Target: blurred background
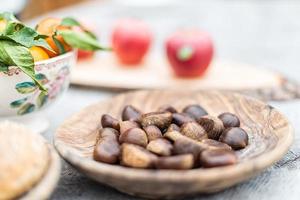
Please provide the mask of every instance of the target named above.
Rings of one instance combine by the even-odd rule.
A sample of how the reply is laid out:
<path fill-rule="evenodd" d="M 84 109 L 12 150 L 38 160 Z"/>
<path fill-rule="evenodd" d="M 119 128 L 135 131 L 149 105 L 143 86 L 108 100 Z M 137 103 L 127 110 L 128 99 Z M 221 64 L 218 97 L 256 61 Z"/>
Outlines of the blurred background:
<path fill-rule="evenodd" d="M 273 69 L 282 73 L 293 79 L 297 79 L 300 72 L 299 63 L 300 41 L 300 24 L 298 21 L 300 10 L 300 2 L 295 0 L 184 0 L 99 0 L 97 5 L 84 10 L 80 9 L 80 4 L 89 0 L 14 0 L 12 4 L 10 0 L 0 0 L 1 4 L 1 10 L 9 10 L 14 12 L 23 20 L 29 20 L 34 19 L 35 23 L 40 15 L 47 15 L 51 11 L 55 11 L 55 14 L 61 16 L 67 16 L 71 15 L 83 20 L 92 26 L 95 32 L 101 36 L 101 41 L 108 41 L 109 36 L 113 22 L 118 19 L 124 17 L 133 17 L 141 19 L 145 21 L 150 25 L 155 37 L 153 48 L 153 53 L 161 53 L 163 42 L 168 34 L 181 27 L 196 27 L 202 30 L 209 32 L 214 40 L 214 44 L 216 48 L 216 58 L 230 60 L 239 61 Z M 77 6 L 79 12 L 67 12 L 69 6 Z"/>

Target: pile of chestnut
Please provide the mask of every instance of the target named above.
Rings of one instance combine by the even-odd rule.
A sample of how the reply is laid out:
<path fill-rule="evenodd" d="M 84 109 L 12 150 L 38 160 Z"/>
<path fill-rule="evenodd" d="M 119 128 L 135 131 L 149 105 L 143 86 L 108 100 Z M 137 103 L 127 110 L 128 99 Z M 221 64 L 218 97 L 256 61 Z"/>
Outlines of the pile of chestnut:
<path fill-rule="evenodd" d="M 235 150 L 244 149 L 248 144 L 248 134 L 240 126 L 240 120 L 236 115 L 227 112 L 221 114 L 217 117 L 209 115 L 200 105 L 187 105 L 180 114 L 174 107 L 167 105 L 160 107 L 157 112 L 143 113 L 135 107 L 129 105 L 124 107 L 122 114 L 122 122 L 105 113 L 101 119 L 102 128 L 100 129 L 93 154 L 94 160 L 111 164 L 120 164 L 124 166 L 136 168 L 175 169 L 190 169 L 200 167 L 208 168 L 213 167 L 231 165 L 238 162 Z"/>

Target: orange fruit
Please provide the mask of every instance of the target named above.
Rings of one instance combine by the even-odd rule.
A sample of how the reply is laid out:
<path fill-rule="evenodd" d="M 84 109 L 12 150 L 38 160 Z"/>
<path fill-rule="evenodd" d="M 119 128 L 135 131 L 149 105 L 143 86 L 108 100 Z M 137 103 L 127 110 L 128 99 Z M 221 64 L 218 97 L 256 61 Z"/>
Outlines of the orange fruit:
<path fill-rule="evenodd" d="M 34 46 L 29 49 L 32 56 L 33 56 L 34 62 L 40 61 L 44 60 L 49 59 L 49 56 L 43 48 L 35 46 Z"/>
<path fill-rule="evenodd" d="M 54 41 L 52 37 L 48 37 L 47 39 L 46 37 L 46 41 L 49 45 L 55 52 L 52 52 L 46 49 L 45 50 L 48 54 L 50 57 L 54 57 L 60 54 L 59 49 Z M 63 39 L 61 35 L 56 35 L 58 36 L 54 36 L 63 46 L 66 52 L 70 51 L 71 49 L 71 48 Z"/>
<path fill-rule="evenodd" d="M 71 29 L 68 27 L 60 25 L 61 23 L 61 19 L 57 18 L 47 18 L 43 20 L 37 25 L 37 32 L 40 34 L 46 35 L 50 37 L 46 38 L 46 41 L 49 45 L 55 52 L 52 52 L 46 49 L 44 49 L 50 57 L 54 57 L 60 55 L 61 52 L 60 52 L 58 47 L 54 41 L 52 37 L 55 37 L 63 46 L 66 52 L 71 50 L 71 48 L 64 40 L 61 35 L 58 35 L 54 36 L 56 30 L 57 31 L 58 30 Z"/>
<path fill-rule="evenodd" d="M 49 36 L 52 36 L 55 32 L 56 31 L 58 26 L 60 26 L 61 22 L 61 19 L 57 18 L 47 18 L 38 23 L 37 27 L 37 31 L 40 35 L 41 34 Z"/>

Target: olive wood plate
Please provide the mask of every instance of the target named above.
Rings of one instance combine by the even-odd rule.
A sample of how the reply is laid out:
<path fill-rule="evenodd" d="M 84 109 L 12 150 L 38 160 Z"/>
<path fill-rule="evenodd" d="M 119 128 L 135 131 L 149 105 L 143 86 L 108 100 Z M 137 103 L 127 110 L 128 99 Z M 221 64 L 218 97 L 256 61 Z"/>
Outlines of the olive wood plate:
<path fill-rule="evenodd" d="M 100 54 L 90 59 L 80 60 L 72 70 L 71 79 L 71 83 L 75 85 L 122 91 L 126 90 L 145 89 L 180 89 L 196 91 L 210 89 L 214 89 L 238 92 L 256 97 L 263 100 L 288 100 L 300 98 L 300 89 L 299 84 L 286 78 L 281 74 L 264 68 L 243 63 L 217 60 L 213 62 L 204 76 L 200 78 L 195 78 L 185 79 L 176 77 L 171 69 L 167 60 L 160 57 L 149 56 L 140 64 L 133 66 L 124 66 L 112 55 Z"/>
<path fill-rule="evenodd" d="M 192 91 L 169 91 L 158 90 L 154 91 L 140 91 L 121 94 L 110 99 L 90 106 L 66 120 L 57 130 L 54 141 L 56 148 L 62 157 L 80 171 L 89 177 L 99 182 L 113 187 L 120 191 L 136 196 L 156 199 L 163 198 L 171 199 L 199 193 L 209 193 L 219 191 L 246 180 L 256 175 L 280 159 L 288 150 L 293 140 L 293 130 L 289 122 L 282 114 L 272 107 L 258 100 L 238 94 L 226 92 L 214 91 L 190 92 Z M 239 159 L 239 163 L 231 166 L 206 169 L 195 169 L 183 171 L 169 170 L 151 170 L 127 168 L 122 166 L 108 164 L 97 162 L 92 159 L 92 155 L 96 139 L 100 125 L 101 114 L 108 113 L 114 116 L 120 116 L 122 109 L 126 104 L 131 104 L 145 112 L 156 110 L 160 106 L 166 104 L 170 104 L 179 110 L 189 104 L 201 104 L 211 115 L 217 115 L 226 111 L 234 113 L 238 115 L 241 121 L 241 127 L 245 129 L 249 135 L 249 145 L 244 149 L 237 152 Z"/>
<path fill-rule="evenodd" d="M 48 169 L 40 181 L 33 188 L 20 198 L 20 200 L 27 200 L 40 199 L 40 200 L 49 198 L 56 186 L 60 176 L 61 168 L 61 164 L 60 159 L 57 153 L 54 148 L 50 145 L 48 145 L 50 153 L 50 159 Z"/>

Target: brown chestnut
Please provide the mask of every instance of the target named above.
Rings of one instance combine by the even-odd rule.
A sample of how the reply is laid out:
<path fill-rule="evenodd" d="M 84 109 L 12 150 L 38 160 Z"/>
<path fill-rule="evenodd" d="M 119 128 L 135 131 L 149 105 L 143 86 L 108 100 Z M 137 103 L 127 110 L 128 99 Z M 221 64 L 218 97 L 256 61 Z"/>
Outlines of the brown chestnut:
<path fill-rule="evenodd" d="M 107 114 L 103 114 L 105 115 L 102 115 L 101 120 L 101 124 L 103 128 L 107 128 L 107 127 L 115 129 L 119 131 L 120 128 L 119 121 L 111 116 Z"/>
<path fill-rule="evenodd" d="M 148 145 L 147 146 L 147 150 L 160 156 L 170 156 L 172 151 L 173 146 L 172 145 L 168 140 L 162 138 L 158 138 L 158 139 L 150 141 Z"/>
<path fill-rule="evenodd" d="M 195 122 L 188 122 L 184 124 L 183 124 L 180 132 L 184 135 L 192 139 L 199 141 L 208 137 L 207 136 L 205 129 L 197 123 Z"/>
<path fill-rule="evenodd" d="M 194 159 L 192 154 L 187 154 L 183 155 L 179 155 L 166 157 L 160 157 L 156 160 L 155 165 L 157 169 L 175 169 L 180 170 L 189 169 L 193 168 L 194 164 Z"/>
<path fill-rule="evenodd" d="M 119 133 L 118 131 L 112 128 L 103 128 L 99 130 L 99 138 L 102 137 L 111 137 L 115 138 L 116 135 L 116 138 L 118 138 L 120 134 Z"/>
<path fill-rule="evenodd" d="M 183 138 L 188 138 L 180 133 L 181 132 L 175 131 L 169 131 L 165 133 L 164 136 L 166 138 L 174 142 L 175 141 L 178 139 Z"/>
<path fill-rule="evenodd" d="M 180 131 L 180 127 L 177 125 L 172 123 L 169 127 L 168 126 L 167 132 L 170 131 L 168 132 L 173 131 Z"/>
<path fill-rule="evenodd" d="M 240 122 L 239 118 L 235 115 L 231 113 L 227 112 L 221 114 L 217 117 L 223 122 L 223 124 L 225 128 L 234 127 L 238 127 L 240 126 Z"/>
<path fill-rule="evenodd" d="M 206 130 L 208 137 L 208 138 L 216 140 L 218 140 L 221 134 L 224 129 L 223 122 L 218 118 L 213 116 L 207 115 L 206 116 L 202 116 L 197 122 Z"/>
<path fill-rule="evenodd" d="M 131 121 L 121 121 L 120 123 L 119 121 L 120 131 L 121 134 L 132 128 L 139 128 L 140 126 L 137 122 Z"/>
<path fill-rule="evenodd" d="M 200 141 L 200 142 L 205 149 L 223 149 L 232 150 L 232 148 L 228 145 L 224 143 L 214 140 L 210 139 L 204 139 Z"/>
<path fill-rule="evenodd" d="M 182 112 L 185 113 L 191 117 L 196 120 L 200 119 L 201 117 L 208 114 L 206 110 L 202 107 L 199 105 L 189 105 L 185 107 Z"/>
<path fill-rule="evenodd" d="M 175 141 L 173 147 L 173 153 L 177 155 L 178 154 L 185 154 L 189 153 L 193 155 L 195 160 L 197 160 L 199 156 L 200 152 L 202 152 L 203 151 L 205 146 L 204 146 L 200 143 L 189 138 L 180 138 L 176 140 Z"/>
<path fill-rule="evenodd" d="M 177 113 L 177 110 L 172 106 L 168 105 L 164 105 L 160 107 L 159 107 L 158 111 L 161 112 L 166 112 Z"/>
<path fill-rule="evenodd" d="M 139 119 L 141 115 L 141 111 L 134 107 L 130 105 L 128 105 L 124 107 L 122 113 L 122 120 L 125 121 L 137 121 L 135 122 L 139 121 Z"/>
<path fill-rule="evenodd" d="M 224 130 L 224 131 L 220 137 L 219 141 L 227 144 L 232 147 L 232 149 L 236 150 L 244 148 L 248 145 L 248 135 L 246 131 L 244 129 L 236 127 L 232 127 Z"/>
<path fill-rule="evenodd" d="M 146 133 L 142 129 L 138 128 L 132 128 L 120 134 L 119 138 L 119 142 L 122 143 L 127 143 L 139 145 L 143 147 L 146 147 L 148 143 L 148 139 Z"/>
<path fill-rule="evenodd" d="M 124 143 L 121 147 L 121 164 L 125 166 L 137 168 L 152 168 L 157 158 L 157 156 L 156 155 L 151 153 L 147 150 L 137 145 Z"/>
<path fill-rule="evenodd" d="M 172 121 L 172 113 L 168 112 L 149 112 L 151 113 L 143 114 L 141 117 L 141 121 L 140 121 L 142 126 L 145 127 L 152 125 L 153 125 L 157 126 L 160 130 L 164 130 L 164 129 L 168 128 Z"/>
<path fill-rule="evenodd" d="M 151 125 L 143 128 L 147 135 L 148 139 L 148 141 L 150 141 L 160 138 L 162 138 L 162 133 L 160 129 L 153 125 Z"/>
<path fill-rule="evenodd" d="M 205 168 L 217 167 L 222 166 L 231 165 L 237 163 L 237 157 L 234 152 L 235 151 L 230 150 L 220 149 L 207 149 L 209 150 L 205 150 L 200 154 L 199 161 L 201 166 Z"/>
<path fill-rule="evenodd" d="M 179 126 L 180 128 L 184 123 L 191 122 L 195 121 L 195 120 L 185 113 L 173 113 L 172 116 L 172 123 L 173 123 Z"/>
<path fill-rule="evenodd" d="M 96 143 L 94 150 L 93 155 L 94 160 L 106 163 L 113 164 L 118 162 L 118 158 L 120 153 L 120 146 L 118 142 L 118 133 L 115 129 L 109 128 L 105 128 L 101 129 L 99 134 L 99 138 Z"/>

